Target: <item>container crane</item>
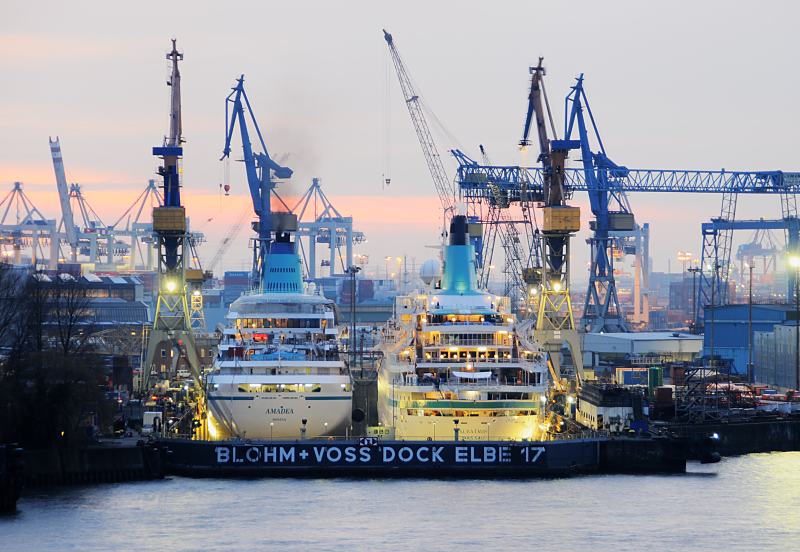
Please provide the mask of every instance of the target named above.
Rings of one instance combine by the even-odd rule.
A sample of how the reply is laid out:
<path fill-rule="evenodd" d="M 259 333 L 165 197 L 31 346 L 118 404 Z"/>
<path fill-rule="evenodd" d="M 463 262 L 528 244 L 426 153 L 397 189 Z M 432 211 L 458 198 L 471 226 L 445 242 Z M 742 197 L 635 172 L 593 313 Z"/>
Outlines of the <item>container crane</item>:
<path fill-rule="evenodd" d="M 291 214 L 291 210 L 275 191 L 276 179 L 290 179 L 294 171 L 275 162 L 270 156 L 244 88 L 244 75 L 242 75 L 226 99 L 226 138 L 221 160 L 229 158 L 231 150 L 231 140 L 237 124 L 240 130 L 247 180 L 255 214 L 258 218 L 253 227 L 257 234 L 255 241 L 251 280 L 254 288 L 263 289 L 263 281 L 273 232 L 297 231 L 297 217 Z M 253 153 L 245 112 L 246 108 L 262 149 L 261 153 Z M 287 212 L 273 213 L 271 207 L 271 200 L 273 195 Z"/>
<path fill-rule="evenodd" d="M 162 146 L 153 147 L 153 155 L 161 158 L 163 163 L 157 170 L 163 180 L 162 187 L 163 205 L 153 208 L 152 226 L 156 237 L 158 254 L 158 294 L 153 325 L 148 344 L 145 364 L 144 391 L 150 390 L 152 381 L 159 375 L 168 377 L 166 364 L 156 365 L 156 353 L 159 349 L 168 347 L 185 356 L 195 383 L 195 391 L 202 394 L 203 384 L 200 373 L 200 365 L 190 319 L 190 311 L 187 298 L 186 271 L 188 267 L 189 239 L 185 210 L 180 197 L 180 161 L 182 156 L 181 81 L 178 62 L 183 59 L 183 54 L 177 51 L 176 42 L 173 38 L 171 51 L 166 55 L 172 66 L 170 79 L 166 82 L 171 89 L 169 134 L 165 138 Z"/>
<path fill-rule="evenodd" d="M 78 240 L 78 228 L 76 227 L 70 201 L 70 196 L 69 187 L 66 178 L 59 137 L 54 140 L 48 137 L 54 169 L 58 194 L 62 213 L 62 218 L 63 230 L 66 236 L 68 244 L 70 248 L 70 258 L 72 262 L 76 262 L 79 247 Z"/>

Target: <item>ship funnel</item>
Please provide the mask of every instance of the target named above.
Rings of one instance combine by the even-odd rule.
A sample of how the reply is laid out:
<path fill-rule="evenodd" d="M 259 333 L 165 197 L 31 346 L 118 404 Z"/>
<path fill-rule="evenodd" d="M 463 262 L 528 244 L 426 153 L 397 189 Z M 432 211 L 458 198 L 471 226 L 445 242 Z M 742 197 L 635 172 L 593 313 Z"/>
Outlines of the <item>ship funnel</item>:
<path fill-rule="evenodd" d="M 303 289 L 301 262 L 296 249 L 296 244 L 291 241 L 291 233 L 283 231 L 276 234 L 275 239 L 271 244 L 262 282 L 262 291 L 266 293 L 302 293 Z"/>
<path fill-rule="evenodd" d="M 457 215 L 452 218 L 450 228 L 449 243 L 445 248 L 445 263 L 442 278 L 442 293 L 454 295 L 477 294 L 477 282 L 474 247 L 470 244 L 467 219 L 465 215 Z"/>

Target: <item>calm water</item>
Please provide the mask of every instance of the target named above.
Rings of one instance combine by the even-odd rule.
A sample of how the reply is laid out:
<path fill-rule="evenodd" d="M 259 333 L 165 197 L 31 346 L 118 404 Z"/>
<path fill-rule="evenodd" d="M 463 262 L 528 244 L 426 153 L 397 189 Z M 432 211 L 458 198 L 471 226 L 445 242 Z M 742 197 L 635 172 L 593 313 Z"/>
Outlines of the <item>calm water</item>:
<path fill-rule="evenodd" d="M 575 550 L 583 546 L 591 550 L 797 550 L 800 546 L 800 453 L 776 453 L 730 458 L 712 466 L 690 465 L 690 474 L 683 476 L 598 476 L 556 480 L 509 481 L 343 480 L 199 480 L 175 478 L 165 481 L 97 486 L 29 494 L 20 501 L 17 514 L 0 518 L 0 550 L 161 550 L 170 552 L 188 550 L 287 550 L 384 549 L 469 550 L 506 549 Z"/>

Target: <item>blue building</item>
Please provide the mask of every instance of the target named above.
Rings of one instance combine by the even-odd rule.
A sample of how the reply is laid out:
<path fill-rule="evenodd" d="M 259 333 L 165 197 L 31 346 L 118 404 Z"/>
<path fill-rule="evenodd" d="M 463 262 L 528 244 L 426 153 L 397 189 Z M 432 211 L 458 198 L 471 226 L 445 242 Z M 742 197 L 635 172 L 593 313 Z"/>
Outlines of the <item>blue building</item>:
<path fill-rule="evenodd" d="M 703 355 L 707 356 L 711 355 L 712 338 L 713 342 L 714 355 L 723 359 L 731 360 L 731 372 L 743 376 L 747 374 L 749 337 L 748 332 L 749 313 L 747 304 L 732 304 L 715 307 L 713 314 L 708 306 L 704 310 L 704 316 L 705 326 Z M 781 325 L 787 322 L 796 320 L 795 305 L 773 304 L 752 304 L 752 332 L 772 332 L 776 325 Z"/>

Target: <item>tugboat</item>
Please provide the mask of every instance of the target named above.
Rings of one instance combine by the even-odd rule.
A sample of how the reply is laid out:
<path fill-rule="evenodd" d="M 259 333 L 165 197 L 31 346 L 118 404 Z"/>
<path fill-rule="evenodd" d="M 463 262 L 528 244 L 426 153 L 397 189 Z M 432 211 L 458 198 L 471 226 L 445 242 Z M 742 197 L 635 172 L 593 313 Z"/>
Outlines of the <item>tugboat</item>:
<path fill-rule="evenodd" d="M 208 434 L 213 439 L 237 438 L 252 439 L 291 439 L 346 435 L 351 414 L 352 385 L 348 370 L 339 356 L 334 303 L 303 284 L 300 259 L 290 232 L 279 232 L 271 244 L 261 290 L 243 295 L 230 306 L 213 371 L 207 378 Z"/>
<path fill-rule="evenodd" d="M 467 218 L 457 214 L 451 221 L 448 244 L 444 248 L 444 265 L 440 282 L 431 279 L 424 291 L 396 298 L 396 314 L 385 334 L 383 347 L 385 358 L 378 377 L 379 413 L 381 424 L 392 429 L 397 440 L 519 440 L 540 438 L 541 408 L 546 401 L 548 374 L 545 356 L 541 351 L 525 349 L 516 331 L 517 320 L 510 307 L 510 299 L 477 289 L 474 248 L 470 241 Z"/>

